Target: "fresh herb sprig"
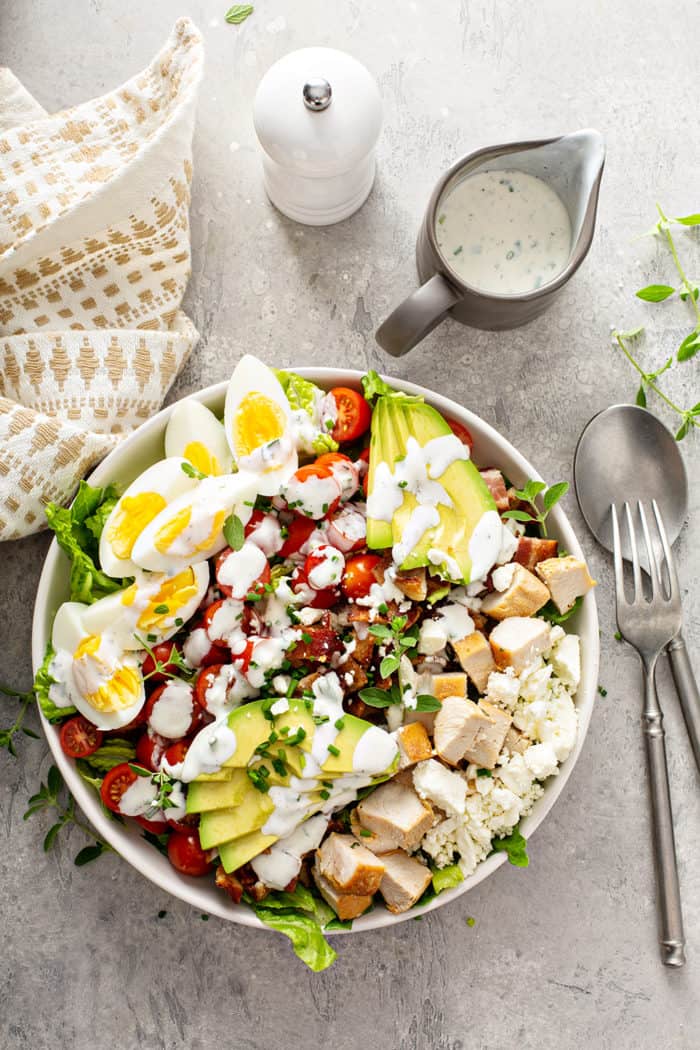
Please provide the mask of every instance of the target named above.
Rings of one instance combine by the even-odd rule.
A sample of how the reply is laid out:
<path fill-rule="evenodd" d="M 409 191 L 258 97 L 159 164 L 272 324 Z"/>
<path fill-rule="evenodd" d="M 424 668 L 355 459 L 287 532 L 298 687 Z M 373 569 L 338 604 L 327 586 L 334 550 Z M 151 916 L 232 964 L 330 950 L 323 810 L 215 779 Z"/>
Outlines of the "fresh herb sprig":
<path fill-rule="evenodd" d="M 59 833 L 66 827 L 72 825 L 78 828 L 91 840 L 91 844 L 80 850 L 73 860 L 77 866 L 82 866 L 98 858 L 106 852 L 113 852 L 112 848 L 107 842 L 95 835 L 91 828 L 75 816 L 75 800 L 69 794 L 66 802 L 63 797 L 64 782 L 60 772 L 54 764 L 49 769 L 46 781 L 41 783 L 39 791 L 28 800 L 28 808 L 24 815 L 24 821 L 40 812 L 54 812 L 57 819 L 47 832 L 43 844 L 44 851 L 48 852 L 56 843 Z"/>
<path fill-rule="evenodd" d="M 254 11 L 253 5 L 245 4 L 235 4 L 227 11 L 224 17 L 226 23 L 238 25 L 245 21 Z"/>
<path fill-rule="evenodd" d="M 7 729 L 0 729 L 0 748 L 7 750 L 10 755 L 17 757 L 15 738 L 20 733 L 37 740 L 39 735 L 23 724 L 28 708 L 35 700 L 35 694 L 33 690 L 22 692 L 0 682 L 0 694 L 19 701 L 19 708 L 12 724 Z"/>
<path fill-rule="evenodd" d="M 150 778 L 151 783 L 156 787 L 156 793 L 153 798 L 148 804 L 144 814 L 147 820 L 166 810 L 175 807 L 176 803 L 172 801 L 171 797 L 175 784 L 174 778 L 164 770 L 160 770 L 153 772 L 138 764 L 130 762 L 128 767 L 140 778 Z"/>
<path fill-rule="evenodd" d="M 680 282 L 676 285 L 662 284 L 652 284 L 639 289 L 635 294 L 640 300 L 650 303 L 664 302 L 676 296 L 691 307 L 695 323 L 693 328 L 683 339 L 675 352 L 675 360 L 680 363 L 691 360 L 700 349 L 700 286 L 688 277 L 685 267 L 680 258 L 672 230 L 674 225 L 687 228 L 700 226 L 700 213 L 672 218 L 667 217 L 661 206 L 657 204 L 659 219 L 647 235 L 660 237 L 667 245 Z M 646 371 L 636 358 L 630 345 L 642 334 L 643 328 L 639 327 L 629 331 L 613 330 L 612 336 L 613 340 L 639 375 L 640 381 L 635 402 L 642 407 L 647 407 L 647 392 L 652 391 L 674 412 L 681 417 L 681 424 L 676 433 L 676 440 L 681 441 L 693 427 L 700 427 L 700 401 L 690 408 L 683 408 L 671 399 L 660 387 L 657 380 L 674 365 L 673 354 L 655 371 Z"/>
<path fill-rule="evenodd" d="M 380 674 L 382 678 L 387 678 L 399 668 L 402 655 L 410 653 L 417 645 L 417 635 L 406 630 L 407 616 L 394 616 L 388 625 L 382 624 L 372 624 L 369 628 L 369 633 L 391 648 L 391 652 L 384 656 L 380 664 Z"/>
<path fill-rule="evenodd" d="M 401 691 L 397 684 L 393 684 L 389 690 L 385 690 L 375 687 L 368 687 L 359 691 L 359 697 L 367 706 L 375 708 L 382 709 L 401 704 L 403 701 Z M 441 702 L 435 697 L 429 694 L 419 694 L 416 699 L 416 703 L 412 710 L 424 712 L 430 712 L 440 710 Z"/>
<path fill-rule="evenodd" d="M 569 482 L 561 482 L 549 487 L 543 482 L 530 479 L 522 489 L 514 491 L 516 498 L 522 502 L 530 505 L 532 512 L 519 509 L 506 511 L 502 516 L 522 523 L 535 523 L 539 525 L 543 537 L 547 537 L 546 519 L 549 513 L 556 504 L 569 490 Z M 543 508 L 541 512 L 536 500 L 541 495 Z"/>
<path fill-rule="evenodd" d="M 133 635 L 154 663 L 153 669 L 143 676 L 145 682 L 155 675 L 181 680 L 190 683 L 196 676 L 199 670 L 189 666 L 177 648 L 173 646 L 167 660 L 163 661 L 158 658 L 149 643 L 138 635 Z M 174 672 L 170 667 L 176 667 Z"/>

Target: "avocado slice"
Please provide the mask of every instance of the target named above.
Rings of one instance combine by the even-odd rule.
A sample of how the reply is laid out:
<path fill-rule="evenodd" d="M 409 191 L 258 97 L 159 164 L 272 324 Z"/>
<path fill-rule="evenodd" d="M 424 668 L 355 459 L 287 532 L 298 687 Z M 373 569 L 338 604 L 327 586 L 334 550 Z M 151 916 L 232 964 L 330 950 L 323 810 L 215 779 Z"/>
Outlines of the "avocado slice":
<path fill-rule="evenodd" d="M 233 872 L 251 860 L 277 841 L 275 836 L 264 835 L 261 831 L 253 831 L 248 834 L 231 841 L 224 842 L 218 846 L 219 859 L 226 872 Z"/>
<path fill-rule="evenodd" d="M 200 842 L 203 850 L 209 849 L 220 844 L 245 835 L 262 827 L 274 809 L 274 805 L 268 794 L 257 790 L 249 780 L 250 788 L 234 807 L 214 810 L 202 814 L 199 827 Z"/>
<path fill-rule="evenodd" d="M 304 739 L 297 745 L 304 750 L 310 750 L 315 727 L 312 715 L 304 702 L 300 700 L 290 700 L 290 710 L 271 719 L 266 717 L 264 701 L 255 701 L 242 705 L 231 712 L 228 717 L 229 728 L 233 730 L 236 736 L 236 750 L 232 756 L 223 763 L 223 768 L 241 768 L 247 765 L 260 744 L 268 739 L 273 729 L 278 735 L 279 740 L 275 743 L 275 747 L 285 747 L 285 740 L 301 727 L 305 734 Z"/>
<path fill-rule="evenodd" d="M 404 570 L 429 565 L 449 579 L 455 579 L 455 567 L 460 571 L 462 581 L 468 583 L 474 578 L 470 541 L 485 515 L 491 514 L 486 521 L 488 537 L 484 542 L 485 553 L 476 569 L 481 574 L 492 550 L 494 564 L 500 544 L 500 523 L 493 498 L 471 459 L 459 459 L 452 462 L 440 476 L 431 480 L 439 482 L 454 505 L 438 503 L 436 507 L 439 517 L 438 523 L 422 532 L 399 567 Z M 394 393 L 380 396 L 375 405 L 372 419 L 371 446 L 368 491 L 372 494 L 379 464 L 385 462 L 393 472 L 397 462 L 406 458 L 408 438 L 413 437 L 421 448 L 431 440 L 452 434 L 451 429 L 439 412 L 419 399 Z M 410 534 L 409 520 L 419 504 L 414 493 L 407 486 L 402 503 L 394 513 L 391 522 L 367 518 L 367 545 L 374 550 L 395 545 Z M 437 565 L 428 556 L 431 549 L 442 551 L 447 557 Z"/>
<path fill-rule="evenodd" d="M 244 769 L 232 769 L 230 779 L 216 782 L 198 780 L 191 783 L 188 788 L 186 805 L 187 813 L 201 813 L 228 808 L 238 804 L 250 785 L 250 781 Z"/>

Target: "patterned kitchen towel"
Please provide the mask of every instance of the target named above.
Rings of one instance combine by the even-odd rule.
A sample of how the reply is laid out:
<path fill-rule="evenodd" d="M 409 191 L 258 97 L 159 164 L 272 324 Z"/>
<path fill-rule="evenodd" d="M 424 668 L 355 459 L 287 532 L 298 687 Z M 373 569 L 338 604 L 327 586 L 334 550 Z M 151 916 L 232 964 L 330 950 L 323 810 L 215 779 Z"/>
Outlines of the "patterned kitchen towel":
<path fill-rule="evenodd" d="M 199 337 L 180 307 L 190 271 L 189 218 L 192 137 L 197 89 L 202 74 L 203 52 L 200 34 L 188 19 L 180 19 L 166 45 L 146 70 L 105 96 L 49 116 L 6 69 L 0 70 L 0 541 L 39 531 L 45 524 L 44 507 L 50 501 L 66 502 L 80 480 L 125 434 L 155 413 Z"/>

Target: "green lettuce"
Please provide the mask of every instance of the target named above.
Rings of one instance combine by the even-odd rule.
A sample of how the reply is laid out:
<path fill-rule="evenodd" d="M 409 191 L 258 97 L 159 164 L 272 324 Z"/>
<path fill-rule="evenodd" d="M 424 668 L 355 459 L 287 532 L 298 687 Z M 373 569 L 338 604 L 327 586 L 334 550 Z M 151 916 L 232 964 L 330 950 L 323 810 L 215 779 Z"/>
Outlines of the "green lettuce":
<path fill-rule="evenodd" d="M 34 690 L 37 701 L 45 717 L 52 723 L 63 721 L 66 717 L 76 713 L 75 707 L 57 707 L 49 697 L 49 687 L 57 681 L 49 674 L 49 666 L 56 653 L 49 642 L 44 660 L 35 677 L 34 684 Z"/>
<path fill-rule="evenodd" d="M 70 599 L 89 604 L 124 587 L 126 581 L 109 577 L 99 568 L 98 551 L 98 542 L 107 517 L 117 502 L 118 494 L 114 486 L 104 488 L 91 486 L 82 480 L 72 505 L 68 508 L 52 503 L 46 507 L 47 521 L 60 546 L 71 560 L 70 587 Z"/>
<path fill-rule="evenodd" d="M 576 599 L 572 607 L 564 613 L 560 613 L 553 601 L 548 601 L 543 608 L 538 611 L 537 616 L 542 618 L 553 624 L 561 624 L 565 622 L 579 610 L 583 601 L 583 597 L 579 595 Z"/>
<path fill-rule="evenodd" d="M 264 924 L 288 937 L 295 953 L 312 971 L 319 972 L 329 967 L 335 960 L 337 954 L 324 937 L 322 927 L 327 925 L 333 913 L 329 907 L 299 882 L 293 892 L 280 891 L 269 894 L 262 902 L 253 905 L 256 915 Z"/>
<path fill-rule="evenodd" d="M 361 380 L 365 399 L 372 405 L 378 397 L 383 397 L 402 398 L 411 402 L 424 402 L 423 396 L 404 394 L 403 392 L 397 391 L 384 381 L 378 373 L 373 370 L 369 370 Z"/>
<path fill-rule="evenodd" d="M 88 761 L 90 766 L 99 773 L 105 773 L 121 763 L 135 760 L 135 747 L 129 740 L 115 738 L 109 738 L 97 751 L 90 755 Z"/>
<path fill-rule="evenodd" d="M 317 385 L 295 373 L 281 370 L 273 370 L 285 392 L 288 401 L 292 410 L 303 409 L 315 423 L 316 421 L 316 407 L 317 401 L 324 393 Z M 320 429 L 313 441 L 313 450 L 318 454 L 337 451 L 339 446 L 329 433 L 325 433 Z"/>
<path fill-rule="evenodd" d="M 510 863 L 515 866 L 520 867 L 527 867 L 529 864 L 529 859 L 526 847 L 526 840 L 521 833 L 517 825 L 509 835 L 498 839 L 494 839 L 492 843 L 492 850 L 495 852 L 506 852 Z"/>
<path fill-rule="evenodd" d="M 432 880 L 432 885 L 436 893 L 439 894 L 460 884 L 464 878 L 463 874 L 458 864 L 453 864 L 433 871 Z"/>

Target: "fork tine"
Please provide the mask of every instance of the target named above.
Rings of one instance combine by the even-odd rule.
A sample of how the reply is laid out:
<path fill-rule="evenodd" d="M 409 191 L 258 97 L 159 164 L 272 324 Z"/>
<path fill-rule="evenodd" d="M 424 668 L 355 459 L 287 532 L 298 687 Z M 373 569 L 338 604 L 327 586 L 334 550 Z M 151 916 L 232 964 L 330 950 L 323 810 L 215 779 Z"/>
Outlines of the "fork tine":
<path fill-rule="evenodd" d="M 624 579 L 623 563 L 621 549 L 619 526 L 616 506 L 613 502 L 611 505 L 611 511 L 613 534 L 613 543 L 614 565 L 616 592 L 616 601 L 618 606 L 625 602 Z"/>
<path fill-rule="evenodd" d="M 634 601 L 643 596 L 643 590 L 640 565 L 635 530 L 629 503 L 625 502 L 624 507 L 629 535 L 632 558 L 633 575 L 634 583 Z"/>
<path fill-rule="evenodd" d="M 670 597 L 672 601 L 679 597 L 680 591 L 678 579 L 674 560 L 668 540 L 662 516 L 658 507 L 656 500 L 652 500 L 652 506 L 664 554 L 670 585 Z"/>
<path fill-rule="evenodd" d="M 641 523 L 649 561 L 649 573 L 651 584 L 651 595 L 652 599 L 656 597 L 657 590 L 663 591 L 659 569 L 654 548 L 651 542 L 646 516 L 642 502 L 638 501 L 638 511 Z"/>

